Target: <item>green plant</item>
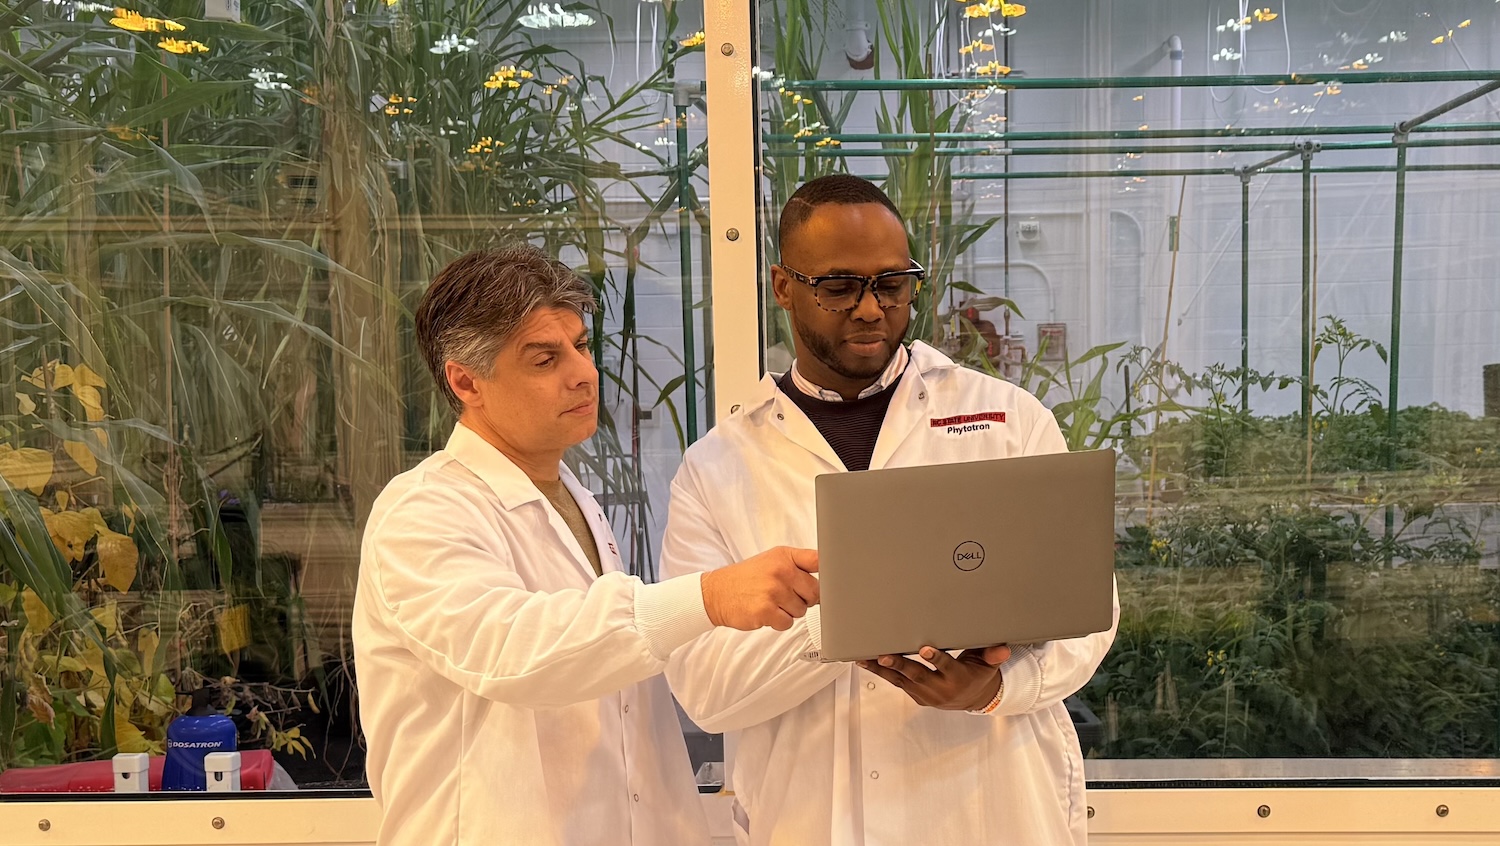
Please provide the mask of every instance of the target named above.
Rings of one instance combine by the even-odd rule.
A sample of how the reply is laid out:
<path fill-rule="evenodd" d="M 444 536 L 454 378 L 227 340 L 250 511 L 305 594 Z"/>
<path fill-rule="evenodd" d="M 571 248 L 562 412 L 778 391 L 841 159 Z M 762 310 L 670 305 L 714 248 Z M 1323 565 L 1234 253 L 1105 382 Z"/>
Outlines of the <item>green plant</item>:
<path fill-rule="evenodd" d="M 999 217 L 975 221 L 972 200 L 954 193 L 953 158 L 939 153 L 937 135 L 963 129 L 965 101 L 933 92 L 903 89 L 880 99 L 875 112 L 877 130 L 883 134 L 908 133 L 928 136 L 928 140 L 913 142 L 885 141 L 887 174 L 883 187 L 906 219 L 912 257 L 928 270 L 927 279 L 917 297 L 909 336 L 946 347 L 950 325 L 941 319 L 943 311 L 956 307 L 956 292 L 978 290 L 953 278 L 959 258 L 994 227 Z M 875 73 L 878 80 L 886 55 L 897 79 L 917 79 L 930 77 L 929 59 L 936 28 L 925 25 L 910 3 L 877 3 L 881 33 L 875 44 Z"/>
<path fill-rule="evenodd" d="M 1295 757 L 1304 756 L 1449 757 L 1492 756 L 1500 742 L 1494 698 L 1500 690 L 1500 653 L 1495 642 L 1500 582 L 1495 573 L 1477 569 L 1476 527 L 1455 512 L 1438 521 L 1410 514 L 1393 551 L 1367 527 L 1368 514 L 1266 503 L 1262 505 L 1178 506 L 1152 524 L 1123 531 L 1117 563 L 1124 612 L 1115 646 L 1084 693 L 1105 711 L 1109 739 L 1102 754 L 1112 757 Z M 1388 551 L 1404 563 L 1397 570 L 1385 566 Z"/>
<path fill-rule="evenodd" d="M 340 606 L 313 607 L 299 587 L 314 563 L 326 584 L 347 577 L 326 562 L 357 558 L 358 525 L 385 481 L 444 438 L 452 423 L 412 347 L 409 308 L 438 267 L 465 250 L 531 237 L 578 264 L 607 305 L 625 301 L 623 326 L 595 319 L 596 354 L 625 349 L 609 378 L 634 402 L 673 409 L 671 391 L 698 378 L 641 379 L 631 283 L 642 265 L 613 210 L 618 188 L 651 204 L 670 159 L 636 140 L 661 119 L 652 98 L 670 90 L 679 58 L 702 50 L 701 37 L 669 41 L 644 80 L 620 90 L 569 52 L 536 40 L 518 24 L 524 4 L 441 0 L 307 4 L 291 0 L 246 5 L 243 24 L 201 20 L 189 0 L 165 0 L 140 8 L 24 3 L 6 9 L 0 84 L 0 272 L 11 286 L 0 302 L 0 365 L 18 387 L 0 398 L 0 475 L 10 481 L 1 525 L 11 540 L 0 568 L 5 673 L 0 698 L 0 766 L 75 759 L 160 740 L 162 727 L 179 706 L 170 690 L 228 676 L 265 741 L 296 752 L 298 703 L 325 694 L 323 668 L 349 659 Z M 619 526 L 641 535 L 646 517 L 637 452 L 606 413 L 599 437 L 571 459 L 604 486 Z M 32 679 L 53 693 L 51 721 L 39 692 L 30 711 L 13 708 Z M 133 579 L 112 587 L 103 569 L 134 556 Z M 617 164 L 619 144 L 641 152 L 649 165 L 633 172 Z M 663 3 L 669 34 L 679 26 L 676 3 Z"/>

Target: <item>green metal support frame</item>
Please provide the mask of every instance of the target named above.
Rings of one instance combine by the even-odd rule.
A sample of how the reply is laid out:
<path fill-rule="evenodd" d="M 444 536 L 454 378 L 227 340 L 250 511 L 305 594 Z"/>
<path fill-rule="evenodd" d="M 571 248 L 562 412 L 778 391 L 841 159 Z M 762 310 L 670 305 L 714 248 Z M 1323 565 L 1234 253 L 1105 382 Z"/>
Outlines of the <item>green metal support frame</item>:
<path fill-rule="evenodd" d="M 1462 71 L 1365 72 L 1332 72 L 1277 74 L 1043 78 L 1001 77 L 997 78 L 792 80 L 768 81 L 762 84 L 764 90 L 794 92 L 807 91 L 926 91 L 1163 88 L 1338 85 L 1400 83 L 1478 82 L 1500 81 L 1500 70 L 1466 70 Z"/>

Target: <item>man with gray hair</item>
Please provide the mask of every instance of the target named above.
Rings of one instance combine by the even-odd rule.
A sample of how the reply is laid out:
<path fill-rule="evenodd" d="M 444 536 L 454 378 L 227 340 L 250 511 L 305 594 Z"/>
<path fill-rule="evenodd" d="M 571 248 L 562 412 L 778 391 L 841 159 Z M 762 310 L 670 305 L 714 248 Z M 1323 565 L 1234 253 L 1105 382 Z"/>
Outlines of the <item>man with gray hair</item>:
<path fill-rule="evenodd" d="M 598 380 L 583 318 L 596 308 L 590 287 L 561 263 L 525 245 L 464 255 L 446 267 L 431 284 L 416 314 L 417 341 L 440 390 L 459 417 L 446 447 L 391 481 L 374 505 L 364 536 L 353 631 L 369 782 L 382 814 L 377 841 L 382 846 L 477 843 L 702 846 L 709 838 L 672 700 L 660 675 L 674 649 L 717 626 L 786 629 L 818 599 L 815 552 L 778 548 L 725 568 L 648 585 L 626 574 L 602 509 L 562 462 L 564 451 L 592 436 L 597 426 Z"/>

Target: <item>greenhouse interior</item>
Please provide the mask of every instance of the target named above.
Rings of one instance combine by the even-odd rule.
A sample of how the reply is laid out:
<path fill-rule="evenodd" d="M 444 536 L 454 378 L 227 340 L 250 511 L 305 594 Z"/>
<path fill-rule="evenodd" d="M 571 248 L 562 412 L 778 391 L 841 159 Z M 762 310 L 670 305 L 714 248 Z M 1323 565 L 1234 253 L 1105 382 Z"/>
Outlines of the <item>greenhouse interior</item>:
<path fill-rule="evenodd" d="M 1088 825 L 1095 843 L 1485 843 L 1500 835 L 1500 233 L 1500 2 L 1486 0 L 1137 1 L 763 0 L 759 2 L 430 0 L 143 0 L 127 7 L 72 0 L 1 0 L 0 362 L 12 375 L 0 398 L 0 830 L 6 843 L 377 843 L 351 629 L 365 530 L 383 488 L 445 445 L 457 419 L 423 361 L 417 308 L 439 271 L 464 253 L 526 242 L 561 260 L 589 285 L 600 307 L 584 319 L 598 382 L 598 431 L 565 459 L 604 511 L 627 573 L 656 583 L 682 456 L 738 411 L 761 376 L 791 370 L 800 336 L 772 286 L 781 211 L 800 186 L 833 173 L 864 177 L 885 192 L 905 223 L 910 258 L 925 269 L 905 338 L 1033 395 L 1052 413 L 1069 451 L 1115 450 L 1114 567 L 1119 607 L 1114 640 L 1092 677 L 1065 701 L 1089 780 Z M 117 754 L 164 755 L 197 690 L 209 690 L 265 800 L 156 794 L 101 804 Z M 677 711 L 715 843 L 737 843 L 728 811 L 736 737 L 705 730 Z M 73 765 L 104 775 L 103 787 L 56 786 Z"/>

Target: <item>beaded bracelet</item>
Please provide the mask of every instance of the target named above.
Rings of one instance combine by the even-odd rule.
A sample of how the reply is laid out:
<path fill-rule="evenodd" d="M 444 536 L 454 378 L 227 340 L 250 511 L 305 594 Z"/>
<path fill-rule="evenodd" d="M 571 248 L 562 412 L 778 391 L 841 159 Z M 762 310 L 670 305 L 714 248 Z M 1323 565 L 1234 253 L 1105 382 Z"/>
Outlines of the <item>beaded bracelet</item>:
<path fill-rule="evenodd" d="M 981 709 L 970 710 L 968 713 L 978 715 L 988 715 L 994 712 L 1000 706 L 1004 692 L 1004 682 L 1002 677 L 1000 685 L 995 695 L 991 701 Z"/>

